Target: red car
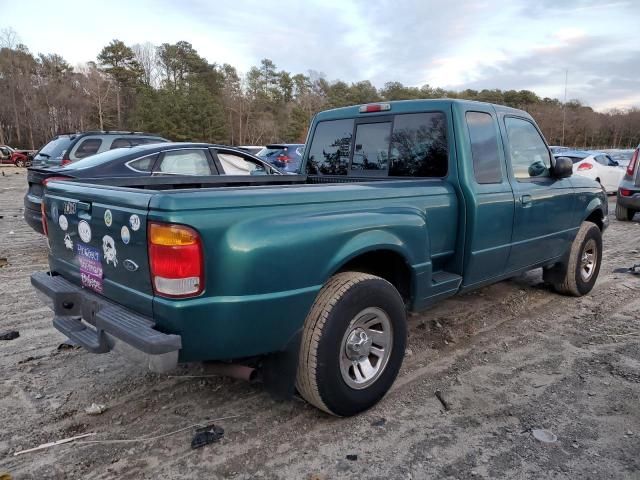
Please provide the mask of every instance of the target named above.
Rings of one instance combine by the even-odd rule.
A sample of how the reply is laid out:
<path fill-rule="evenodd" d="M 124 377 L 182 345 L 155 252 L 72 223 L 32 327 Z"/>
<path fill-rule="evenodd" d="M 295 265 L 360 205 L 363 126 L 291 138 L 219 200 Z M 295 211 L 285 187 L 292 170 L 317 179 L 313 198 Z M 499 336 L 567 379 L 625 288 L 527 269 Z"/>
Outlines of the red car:
<path fill-rule="evenodd" d="M 32 151 L 24 150 L 16 150 L 11 147 L 4 145 L 0 145 L 0 164 L 12 164 L 19 167 L 27 167 L 31 166 L 33 153 Z"/>

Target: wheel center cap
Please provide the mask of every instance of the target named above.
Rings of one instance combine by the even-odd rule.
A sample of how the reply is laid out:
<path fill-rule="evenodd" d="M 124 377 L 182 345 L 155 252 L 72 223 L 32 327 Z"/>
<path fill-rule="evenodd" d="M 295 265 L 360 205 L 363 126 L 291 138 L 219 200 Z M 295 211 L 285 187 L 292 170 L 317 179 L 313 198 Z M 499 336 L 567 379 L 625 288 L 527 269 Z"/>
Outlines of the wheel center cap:
<path fill-rule="evenodd" d="M 357 328 L 352 331 L 347 340 L 346 345 L 346 355 L 351 360 L 359 360 L 369 356 L 372 344 L 372 340 L 363 329 Z"/>

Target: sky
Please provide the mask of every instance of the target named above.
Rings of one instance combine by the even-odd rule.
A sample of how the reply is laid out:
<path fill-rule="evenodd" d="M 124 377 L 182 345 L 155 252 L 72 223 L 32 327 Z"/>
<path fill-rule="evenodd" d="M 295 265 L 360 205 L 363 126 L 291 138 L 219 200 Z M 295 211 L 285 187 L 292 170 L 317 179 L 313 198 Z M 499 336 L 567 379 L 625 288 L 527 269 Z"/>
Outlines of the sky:
<path fill-rule="evenodd" d="M 454 90 L 491 88 L 532 90 L 542 97 L 564 98 L 565 78 L 567 74 L 567 99 L 577 99 L 601 111 L 616 108 L 640 107 L 640 0 L 318 0 L 150 1 L 118 0 L 104 1 L 0 0 L 0 28 L 12 28 L 33 53 L 59 53 L 73 66 L 91 60 L 115 37 L 129 44 L 150 42 L 156 45 L 186 40 L 211 63 L 230 63 L 243 73 L 264 58 L 272 59 L 278 68 L 294 73 L 320 72 L 329 80 L 359 81 L 368 80 L 380 88 L 388 81 L 398 81 L 408 86 L 428 85 Z"/>

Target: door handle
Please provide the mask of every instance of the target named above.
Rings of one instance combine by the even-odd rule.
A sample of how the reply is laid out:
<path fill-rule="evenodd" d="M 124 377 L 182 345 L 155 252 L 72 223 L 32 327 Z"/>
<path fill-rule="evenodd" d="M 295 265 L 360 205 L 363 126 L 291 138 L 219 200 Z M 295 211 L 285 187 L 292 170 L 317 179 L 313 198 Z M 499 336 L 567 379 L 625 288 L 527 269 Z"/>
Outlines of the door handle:
<path fill-rule="evenodd" d="M 532 200 L 532 198 L 530 195 L 526 194 L 524 195 L 522 195 L 520 199 L 522 204 L 526 206 L 530 205 Z"/>

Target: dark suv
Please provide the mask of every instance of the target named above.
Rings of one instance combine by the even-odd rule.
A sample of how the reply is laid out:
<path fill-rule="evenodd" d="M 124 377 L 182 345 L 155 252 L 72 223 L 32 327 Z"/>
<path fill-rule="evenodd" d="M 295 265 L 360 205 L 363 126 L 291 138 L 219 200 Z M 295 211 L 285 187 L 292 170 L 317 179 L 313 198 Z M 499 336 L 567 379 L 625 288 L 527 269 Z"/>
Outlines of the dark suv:
<path fill-rule="evenodd" d="M 44 167 L 64 165 L 98 153 L 117 148 L 130 147 L 145 144 L 166 142 L 169 141 L 157 135 L 141 132 L 109 131 L 89 131 L 80 133 L 61 134 L 55 137 L 36 153 L 33 160 L 33 167 Z"/>
<path fill-rule="evenodd" d="M 621 181 L 617 190 L 616 213 L 616 218 L 621 221 L 628 221 L 632 220 L 636 213 L 640 212 L 640 145 L 636 149 L 626 169 L 625 175 Z"/>

